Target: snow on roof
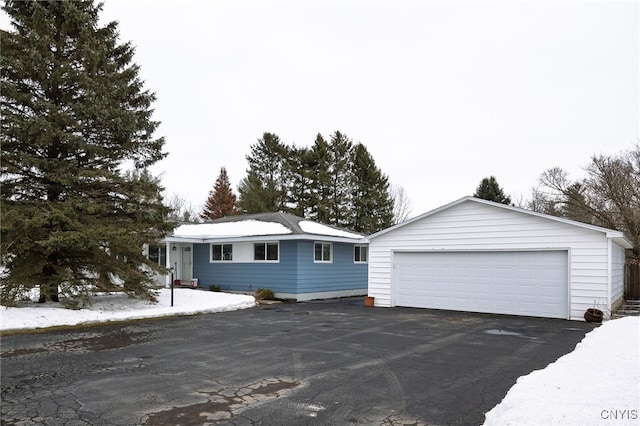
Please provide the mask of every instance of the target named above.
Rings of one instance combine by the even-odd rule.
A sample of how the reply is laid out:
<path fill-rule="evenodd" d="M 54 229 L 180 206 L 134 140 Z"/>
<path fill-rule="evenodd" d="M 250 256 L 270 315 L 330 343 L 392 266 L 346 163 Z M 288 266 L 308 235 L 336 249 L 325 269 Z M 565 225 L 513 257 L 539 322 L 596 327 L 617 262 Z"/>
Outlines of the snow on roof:
<path fill-rule="evenodd" d="M 210 238 L 233 237 L 241 237 L 271 235 L 275 235 L 292 234 L 291 230 L 280 223 L 259 221 L 255 220 L 247 220 L 239 222 L 214 223 L 194 224 L 184 224 L 176 228 L 172 236 L 186 238 Z"/>
<path fill-rule="evenodd" d="M 302 230 L 306 233 L 323 235 L 339 237 L 351 238 L 355 238 L 359 239 L 364 237 L 358 234 L 344 231 L 333 228 L 316 222 L 308 221 L 300 221 L 298 224 Z"/>

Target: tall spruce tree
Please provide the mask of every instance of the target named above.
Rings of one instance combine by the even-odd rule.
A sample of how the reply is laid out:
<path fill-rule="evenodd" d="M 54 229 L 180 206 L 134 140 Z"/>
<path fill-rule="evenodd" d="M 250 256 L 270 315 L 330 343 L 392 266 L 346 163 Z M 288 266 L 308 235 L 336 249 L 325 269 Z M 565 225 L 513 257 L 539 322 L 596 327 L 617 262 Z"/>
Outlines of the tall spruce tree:
<path fill-rule="evenodd" d="M 119 285 L 127 294 L 153 299 L 154 272 L 163 269 L 144 258 L 143 243 L 154 243 L 172 229 L 173 224 L 164 221 L 170 211 L 162 203 L 160 182 L 148 173 L 147 167 L 163 158 L 164 139 L 152 136 L 160 123 L 152 120 L 154 94 L 143 89 L 138 66 L 132 63 L 134 48 L 130 43 L 118 44 L 117 22 L 100 27 L 98 16 L 102 6 L 89 1 L 68 1 L 28 2 L 7 0 L 2 8 L 10 17 L 13 30 L 1 33 L 2 50 L 0 56 L 2 71 L 0 91 L 2 123 L 1 208 L 1 262 L 5 268 L 1 283 L 2 304 L 14 303 L 25 291 L 39 286 L 41 301 L 58 301 L 61 294 L 65 300 L 82 304 L 91 290 Z M 135 166 L 136 172 L 125 173 L 125 164 Z"/>
<path fill-rule="evenodd" d="M 488 178 L 484 178 L 479 185 L 476 190 L 473 196 L 479 198 L 504 204 L 511 204 L 511 200 L 509 196 L 505 195 L 502 189 L 493 175 Z"/>
<path fill-rule="evenodd" d="M 249 164 L 247 175 L 241 182 L 238 188 L 239 196 L 239 205 L 245 212 L 252 213 L 271 212 L 283 210 L 286 202 L 285 174 L 286 156 L 289 151 L 287 146 L 281 142 L 277 135 L 270 133 L 264 133 L 262 138 L 251 147 L 251 153 L 246 157 Z"/>
<path fill-rule="evenodd" d="M 215 183 L 213 190 L 209 192 L 209 196 L 205 203 L 203 211 L 200 216 L 205 220 L 212 220 L 228 216 L 232 216 L 241 213 L 236 204 L 236 196 L 233 192 L 226 168 L 222 167 L 219 175 Z"/>
<path fill-rule="evenodd" d="M 329 144 L 319 132 L 311 149 L 311 157 L 314 164 L 313 176 L 310 184 L 311 192 L 311 205 L 310 218 L 321 223 L 330 223 L 330 201 L 331 181 L 329 172 L 331 161 L 331 157 Z"/>
<path fill-rule="evenodd" d="M 353 151 L 353 143 L 346 135 L 336 131 L 331 137 L 329 144 L 329 162 L 328 166 L 329 186 L 329 197 L 328 201 L 329 211 L 329 224 L 345 227 L 354 227 L 350 219 L 350 212 L 352 205 L 352 194 L 350 188 L 352 182 L 351 175 L 351 171 Z"/>
<path fill-rule="evenodd" d="M 286 200 L 286 211 L 295 215 L 302 217 L 309 217 L 313 207 L 313 201 L 312 184 L 317 166 L 317 162 L 314 157 L 313 153 L 310 148 L 294 146 L 288 149 L 288 153 L 285 159 L 285 168 L 284 172 L 285 178 Z"/>
<path fill-rule="evenodd" d="M 354 231 L 366 234 L 374 233 L 392 225 L 394 217 L 394 201 L 390 194 L 388 178 L 377 166 L 372 156 L 363 144 L 357 143 L 353 151 L 352 172 L 352 203 L 350 225 Z"/>
<path fill-rule="evenodd" d="M 364 233 L 373 233 L 393 224 L 393 199 L 390 194 L 388 179 L 376 165 L 374 159 L 363 144 L 355 144 L 343 133 L 336 131 L 328 141 L 318 132 L 312 148 L 300 148 L 284 145 L 276 135 L 265 133 L 248 155 L 249 169 L 239 187 L 241 207 L 251 213 L 268 212 L 282 210 L 323 223 L 343 227 Z"/>

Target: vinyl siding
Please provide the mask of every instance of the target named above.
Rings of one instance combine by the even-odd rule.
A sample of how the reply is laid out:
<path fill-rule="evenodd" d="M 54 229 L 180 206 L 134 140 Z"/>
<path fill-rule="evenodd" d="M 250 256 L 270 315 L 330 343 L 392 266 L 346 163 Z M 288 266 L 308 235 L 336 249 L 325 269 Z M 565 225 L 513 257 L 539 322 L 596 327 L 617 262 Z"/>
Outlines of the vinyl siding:
<path fill-rule="evenodd" d="M 298 275 L 299 293 L 306 293 L 329 292 L 363 289 L 362 293 L 366 294 L 367 282 L 367 263 L 354 263 L 354 244 L 338 243 L 333 243 L 332 263 L 314 263 L 314 241 L 299 241 L 297 255 L 299 260 Z"/>
<path fill-rule="evenodd" d="M 611 265 L 612 293 L 611 302 L 614 307 L 622 302 L 624 297 L 624 274 L 625 254 L 625 250 L 621 247 L 615 244 L 611 243 L 612 247 L 612 267 Z"/>
<path fill-rule="evenodd" d="M 209 262 L 209 244 L 194 244 L 194 260 L 193 264 L 194 276 L 198 278 L 201 285 L 206 288 L 212 285 L 218 285 L 223 290 L 250 292 L 260 288 L 268 288 L 276 292 L 295 292 L 297 288 L 296 282 L 297 264 L 295 256 L 296 248 L 296 241 L 280 241 L 280 257 L 279 262 L 241 262 L 236 260 L 236 249 L 234 245 L 234 262 Z M 246 243 L 241 243 L 245 250 Z"/>
<path fill-rule="evenodd" d="M 480 250 L 545 250 L 554 249 L 569 250 L 569 284 L 570 318 L 581 319 L 584 311 L 595 304 L 608 304 L 608 241 L 602 233 L 548 219 L 471 201 L 466 201 L 371 239 L 369 249 L 369 295 L 376 297 L 376 306 L 392 306 L 391 286 L 393 251 L 420 251 L 443 250 L 459 251 Z"/>
<path fill-rule="evenodd" d="M 269 288 L 277 294 L 294 295 L 301 299 L 307 299 L 302 295 L 312 293 L 325 293 L 358 290 L 362 290 L 360 294 L 366 294 L 367 284 L 367 264 L 354 264 L 353 259 L 354 244 L 340 243 L 333 243 L 332 263 L 314 263 L 314 241 L 287 241 L 279 241 L 279 262 L 253 262 L 246 256 L 248 244 L 253 247 L 252 243 L 239 243 L 238 247 L 234 246 L 234 262 L 210 262 L 210 251 L 209 244 L 194 244 L 193 253 L 193 275 L 198 278 L 201 285 L 206 288 L 212 285 L 219 285 L 222 290 L 250 292 L 260 288 Z"/>

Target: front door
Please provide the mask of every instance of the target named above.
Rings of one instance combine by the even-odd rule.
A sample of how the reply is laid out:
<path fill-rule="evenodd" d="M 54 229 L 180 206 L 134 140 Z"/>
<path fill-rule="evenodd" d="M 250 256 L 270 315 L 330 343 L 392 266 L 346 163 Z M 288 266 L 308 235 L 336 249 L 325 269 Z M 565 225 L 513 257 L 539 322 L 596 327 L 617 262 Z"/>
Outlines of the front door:
<path fill-rule="evenodd" d="M 192 246 L 182 246 L 182 254 L 181 258 L 182 258 L 180 275 L 179 279 L 184 280 L 192 280 Z"/>

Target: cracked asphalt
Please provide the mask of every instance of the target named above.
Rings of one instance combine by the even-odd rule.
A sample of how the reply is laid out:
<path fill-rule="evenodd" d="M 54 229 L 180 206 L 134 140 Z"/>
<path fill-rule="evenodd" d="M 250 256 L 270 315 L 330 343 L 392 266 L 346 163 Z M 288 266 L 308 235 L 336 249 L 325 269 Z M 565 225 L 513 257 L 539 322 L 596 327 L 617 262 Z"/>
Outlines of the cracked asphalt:
<path fill-rule="evenodd" d="M 246 310 L 78 329 L 2 336 L 1 344 L 1 425 L 408 425 L 483 424 L 485 413 L 499 403 L 518 377 L 542 368 L 573 349 L 594 326 L 583 322 L 402 308 L 364 308 L 361 297 L 327 301 L 266 305 Z"/>

